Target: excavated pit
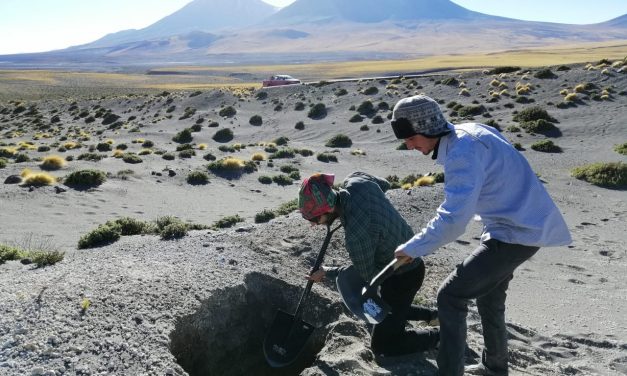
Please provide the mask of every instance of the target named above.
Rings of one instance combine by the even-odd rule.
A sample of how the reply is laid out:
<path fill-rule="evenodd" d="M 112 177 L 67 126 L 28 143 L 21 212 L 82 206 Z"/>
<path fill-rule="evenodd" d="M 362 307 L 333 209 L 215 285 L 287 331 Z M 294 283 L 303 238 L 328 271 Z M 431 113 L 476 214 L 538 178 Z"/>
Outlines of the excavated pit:
<path fill-rule="evenodd" d="M 318 286 L 314 286 L 303 309 L 303 319 L 317 327 L 303 351 L 294 363 L 288 367 L 280 368 L 273 368 L 268 365 L 263 353 L 263 342 L 278 309 L 293 314 L 305 284 L 301 286 L 294 286 L 270 276 L 259 273 L 252 273 L 246 276 L 244 284 L 215 291 L 210 298 L 203 302 L 195 313 L 178 318 L 174 329 L 170 335 L 170 349 L 180 366 L 192 376 L 269 375 L 297 375 L 312 364 L 317 353 L 322 349 L 327 332 L 326 325 L 337 320 L 342 310 L 342 306 L 314 293 Z"/>

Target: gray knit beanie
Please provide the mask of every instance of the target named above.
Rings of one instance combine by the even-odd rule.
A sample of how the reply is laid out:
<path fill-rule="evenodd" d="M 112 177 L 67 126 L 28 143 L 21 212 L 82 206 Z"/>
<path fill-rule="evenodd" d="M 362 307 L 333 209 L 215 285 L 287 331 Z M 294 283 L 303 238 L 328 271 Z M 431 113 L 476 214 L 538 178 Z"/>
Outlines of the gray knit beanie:
<path fill-rule="evenodd" d="M 438 136 L 449 133 L 451 129 L 444 117 L 437 102 L 426 96 L 420 95 L 410 97 L 399 100 L 393 110 L 392 127 L 395 134 L 398 139 L 405 139 L 418 134 L 430 137 Z"/>

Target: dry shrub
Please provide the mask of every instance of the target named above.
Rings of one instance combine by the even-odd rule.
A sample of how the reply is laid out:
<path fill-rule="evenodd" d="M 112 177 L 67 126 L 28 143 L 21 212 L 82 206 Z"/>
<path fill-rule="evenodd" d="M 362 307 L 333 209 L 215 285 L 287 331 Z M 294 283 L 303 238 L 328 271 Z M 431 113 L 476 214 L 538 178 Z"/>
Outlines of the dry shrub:
<path fill-rule="evenodd" d="M 206 150 L 208 146 L 207 144 L 203 143 L 202 143 L 198 145 L 198 149 L 201 150 Z"/>
<path fill-rule="evenodd" d="M 578 98 L 577 93 L 569 93 L 565 95 L 564 100 L 564 101 L 569 102 L 573 102 L 577 100 Z"/>
<path fill-rule="evenodd" d="M 43 186 L 55 184 L 57 182 L 57 178 L 47 173 L 42 172 L 40 173 L 32 173 L 25 176 L 22 184 L 26 186 Z"/>
<path fill-rule="evenodd" d="M 221 164 L 225 169 L 232 170 L 236 170 L 240 169 L 244 167 L 244 161 L 240 159 L 227 157 L 221 163 Z"/>
<path fill-rule="evenodd" d="M 63 147 L 68 150 L 80 148 L 80 144 L 79 144 L 75 142 L 70 141 L 63 144 Z"/>
<path fill-rule="evenodd" d="M 435 182 L 435 177 L 431 176 L 422 176 L 415 181 L 413 185 L 416 186 L 430 186 L 434 184 Z"/>
<path fill-rule="evenodd" d="M 256 161 L 263 161 L 267 159 L 266 155 L 263 153 L 254 153 L 251 158 L 251 160 Z"/>
<path fill-rule="evenodd" d="M 65 159 L 57 155 L 51 155 L 43 158 L 42 162 L 39 167 L 45 170 L 57 170 L 63 168 L 66 164 L 66 163 Z"/>
<path fill-rule="evenodd" d="M 470 93 L 468 89 L 464 88 L 458 93 L 458 95 L 463 96 L 470 96 Z"/>

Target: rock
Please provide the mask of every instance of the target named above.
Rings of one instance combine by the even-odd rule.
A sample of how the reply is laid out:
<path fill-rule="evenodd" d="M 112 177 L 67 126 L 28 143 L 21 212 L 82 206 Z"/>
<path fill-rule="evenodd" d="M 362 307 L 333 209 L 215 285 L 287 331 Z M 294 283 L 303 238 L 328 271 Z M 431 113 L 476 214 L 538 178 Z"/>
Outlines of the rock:
<path fill-rule="evenodd" d="M 54 188 L 56 193 L 58 194 L 61 193 L 68 191 L 67 190 L 58 186 L 55 186 Z"/>
<path fill-rule="evenodd" d="M 36 367 L 32 369 L 31 374 L 33 376 L 39 376 L 43 375 L 45 371 L 43 367 Z"/>
<path fill-rule="evenodd" d="M 22 182 L 22 178 L 18 175 L 10 175 L 5 179 L 4 184 L 18 184 Z"/>

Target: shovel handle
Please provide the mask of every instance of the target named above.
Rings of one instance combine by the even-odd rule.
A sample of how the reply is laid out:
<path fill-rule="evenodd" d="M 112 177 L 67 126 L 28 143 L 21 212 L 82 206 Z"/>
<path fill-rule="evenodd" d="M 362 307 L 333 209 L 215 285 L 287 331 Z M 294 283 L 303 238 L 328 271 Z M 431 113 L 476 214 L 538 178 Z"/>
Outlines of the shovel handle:
<path fill-rule="evenodd" d="M 332 237 L 333 233 L 341 227 L 341 224 L 331 230 L 331 225 L 327 223 L 327 232 L 322 246 L 312 270 L 312 274 L 319 269 L 322 264 L 326 250 Z M 307 298 L 312 287 L 314 282 L 311 280 L 309 280 L 301 296 L 296 310 L 294 316 L 296 321 L 299 320 L 302 313 L 302 308 Z"/>
<path fill-rule="evenodd" d="M 365 289 L 362 292 L 362 296 L 366 297 L 371 296 L 384 281 L 394 274 L 397 269 L 405 263 L 402 259 L 394 258 L 391 262 L 378 273 L 371 281 L 368 286 L 363 288 Z"/>

